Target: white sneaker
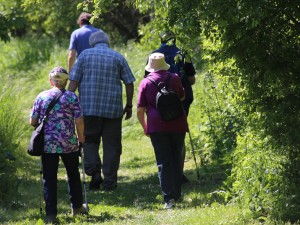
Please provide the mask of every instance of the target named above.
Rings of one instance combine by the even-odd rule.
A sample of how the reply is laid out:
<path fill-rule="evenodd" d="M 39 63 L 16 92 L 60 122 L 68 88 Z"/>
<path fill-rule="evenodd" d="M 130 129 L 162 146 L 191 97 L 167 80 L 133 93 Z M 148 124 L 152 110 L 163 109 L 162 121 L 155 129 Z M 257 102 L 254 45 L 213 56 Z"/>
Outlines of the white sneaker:
<path fill-rule="evenodd" d="M 175 205 L 175 201 L 172 199 L 170 200 L 169 201 L 165 203 L 164 208 L 165 209 L 170 209 L 174 207 Z"/>

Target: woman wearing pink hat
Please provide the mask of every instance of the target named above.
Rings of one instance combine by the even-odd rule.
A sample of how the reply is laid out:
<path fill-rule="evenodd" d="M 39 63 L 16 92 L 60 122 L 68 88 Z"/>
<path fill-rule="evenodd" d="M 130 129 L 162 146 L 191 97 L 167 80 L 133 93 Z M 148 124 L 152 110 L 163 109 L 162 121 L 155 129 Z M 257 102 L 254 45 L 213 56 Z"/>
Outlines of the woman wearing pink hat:
<path fill-rule="evenodd" d="M 164 53 L 154 53 L 149 56 L 148 63 L 144 70 L 151 72 L 141 82 L 139 86 L 137 105 L 137 117 L 143 128 L 146 135 L 150 137 L 155 154 L 158 168 L 158 175 L 165 204 L 163 208 L 168 209 L 173 207 L 176 201 L 180 199 L 181 195 L 181 154 L 184 142 L 185 134 L 188 130 L 187 120 L 184 112 L 181 117 L 168 121 L 162 119 L 156 107 L 156 97 L 158 92 L 158 88 L 150 79 L 154 80 L 158 84 L 167 82 L 169 88 L 175 92 L 182 101 L 184 98 L 184 89 L 180 79 L 177 74 L 168 72 L 169 66 L 165 61 Z M 147 120 L 145 117 L 146 114 Z"/>

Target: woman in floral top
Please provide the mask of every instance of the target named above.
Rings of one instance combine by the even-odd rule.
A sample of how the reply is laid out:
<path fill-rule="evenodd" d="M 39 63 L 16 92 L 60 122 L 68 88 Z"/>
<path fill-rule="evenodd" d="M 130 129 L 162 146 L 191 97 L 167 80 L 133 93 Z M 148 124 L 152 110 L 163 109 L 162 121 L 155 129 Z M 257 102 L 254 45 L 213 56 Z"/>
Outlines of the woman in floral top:
<path fill-rule="evenodd" d="M 84 213 L 85 209 L 83 205 L 82 189 L 79 170 L 79 142 L 84 144 L 85 138 L 83 134 L 84 128 L 83 117 L 78 98 L 74 92 L 64 91 L 68 80 L 68 73 L 63 67 L 56 67 L 49 73 L 49 78 L 52 89 L 41 92 L 36 99 L 30 115 L 30 124 L 35 127 L 43 118 L 48 107 L 52 100 L 62 92 L 63 93 L 47 117 L 45 124 L 45 141 L 43 153 L 41 157 L 43 170 L 44 197 L 46 204 L 46 223 L 57 223 L 57 176 L 59 160 L 59 156 L 61 158 L 66 168 L 68 179 L 68 187 L 73 216 L 79 213 Z"/>

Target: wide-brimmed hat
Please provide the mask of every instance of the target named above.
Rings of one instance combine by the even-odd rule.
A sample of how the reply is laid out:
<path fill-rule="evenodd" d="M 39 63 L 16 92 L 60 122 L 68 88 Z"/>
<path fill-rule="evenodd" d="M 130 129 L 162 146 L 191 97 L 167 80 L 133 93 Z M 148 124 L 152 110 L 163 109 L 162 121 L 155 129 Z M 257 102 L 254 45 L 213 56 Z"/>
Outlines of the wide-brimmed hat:
<path fill-rule="evenodd" d="M 69 77 L 67 70 L 60 66 L 54 68 L 50 71 L 49 75 L 49 78 L 52 80 L 61 81 L 63 80 L 67 80 Z"/>
<path fill-rule="evenodd" d="M 148 63 L 145 68 L 145 70 L 149 72 L 153 72 L 163 70 L 168 70 L 170 67 L 170 65 L 166 63 L 164 54 L 160 53 L 152 53 L 149 57 Z"/>

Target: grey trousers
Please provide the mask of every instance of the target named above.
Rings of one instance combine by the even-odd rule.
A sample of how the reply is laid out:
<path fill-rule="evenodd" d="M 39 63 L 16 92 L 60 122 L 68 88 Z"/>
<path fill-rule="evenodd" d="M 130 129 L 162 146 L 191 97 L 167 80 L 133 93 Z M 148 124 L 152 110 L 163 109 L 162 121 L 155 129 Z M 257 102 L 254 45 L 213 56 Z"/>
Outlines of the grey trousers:
<path fill-rule="evenodd" d="M 86 174 L 91 176 L 95 173 L 101 173 L 101 169 L 103 174 L 104 179 L 103 184 L 104 187 L 111 187 L 117 185 L 117 172 L 119 168 L 120 160 L 120 156 L 122 152 L 121 136 L 122 124 L 122 118 L 118 118 L 114 119 L 94 116 L 84 116 L 85 131 L 85 143 L 83 144 L 84 156 L 85 170 Z M 101 164 L 101 159 L 99 153 L 99 148 L 102 139 L 103 145 L 103 159 Z"/>

